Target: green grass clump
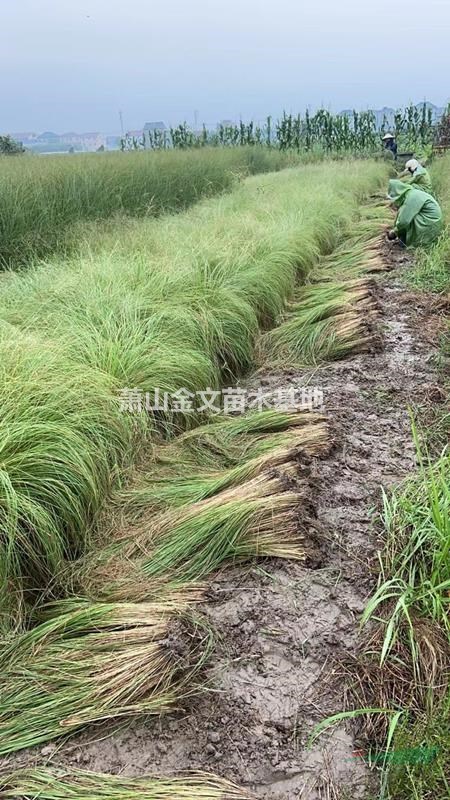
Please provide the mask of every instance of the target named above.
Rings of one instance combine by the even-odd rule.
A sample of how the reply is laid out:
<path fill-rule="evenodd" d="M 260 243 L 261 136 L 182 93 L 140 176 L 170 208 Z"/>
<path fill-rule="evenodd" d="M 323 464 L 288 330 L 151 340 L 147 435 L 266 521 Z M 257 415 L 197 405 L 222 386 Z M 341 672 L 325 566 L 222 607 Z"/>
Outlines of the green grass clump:
<path fill-rule="evenodd" d="M 406 720 L 400 724 L 394 737 L 391 758 L 387 765 L 384 781 L 386 787 L 385 800 L 446 800 L 450 795 L 450 693 L 443 702 L 433 708 L 433 714 L 421 714 L 413 721 Z"/>
<path fill-rule="evenodd" d="M 38 797 L 42 800 L 107 800 L 173 800 L 251 800 L 251 796 L 230 782 L 215 776 L 202 773 L 192 773 L 186 776 L 167 778 L 147 776 L 135 778 L 53 767 L 22 769 L 11 772 L 5 770 L 0 773 L 0 799 L 5 800 L 34 800 Z"/>
<path fill-rule="evenodd" d="M 107 153 L 83 155 L 2 159 L 2 180 L 0 188 L 0 268 L 14 269 L 35 259 L 76 248 L 79 232 L 75 223 L 105 220 L 122 216 L 146 217 L 186 209 L 200 199 L 231 190 L 241 177 L 280 169 L 301 160 L 300 156 L 257 148 L 232 148 L 182 152 Z"/>
<path fill-rule="evenodd" d="M 55 604 L 47 614 L 48 618 L 32 629 L 3 643 L 0 652 L 0 670 L 2 683 L 0 699 L 0 754 L 4 755 L 69 733 L 91 722 L 138 714 L 159 714 L 169 709 L 180 699 L 195 691 L 195 676 L 209 652 L 211 641 L 210 632 L 202 624 L 187 617 L 183 595 L 179 594 L 163 603 L 141 604 L 94 604 L 75 599 Z M 176 640 L 177 623 L 180 647 L 170 647 L 168 638 L 171 633 Z"/>
<path fill-rule="evenodd" d="M 362 620 L 367 620 L 375 614 L 379 614 L 381 606 L 388 610 L 384 640 L 381 656 L 382 663 L 395 643 L 401 622 L 405 624 L 413 658 L 417 656 L 414 615 L 430 619 L 439 624 L 450 640 L 450 625 L 448 613 L 448 601 L 450 589 L 450 455 L 446 451 L 435 463 L 429 464 L 423 458 L 419 476 L 410 480 L 390 498 L 384 497 L 384 519 L 388 537 L 383 555 L 380 585 L 367 607 Z"/>
<path fill-rule="evenodd" d="M 437 243 L 427 251 L 419 251 L 416 263 L 404 275 L 406 281 L 412 288 L 427 292 L 446 293 L 450 292 L 450 154 L 438 159 L 433 164 L 431 172 L 437 198 L 441 206 L 447 226 Z"/>
<path fill-rule="evenodd" d="M 118 403 L 110 402 L 115 383 L 105 374 L 69 361 L 60 347 L 1 326 L 0 349 L 2 356 L 0 371 L 0 522 L 2 532 L 0 538 L 0 618 L 3 629 L 17 625 L 24 589 L 31 597 L 57 577 L 65 560 L 77 557 L 85 550 L 89 541 L 92 522 L 113 482 L 115 466 L 126 454 L 131 455 L 134 421 L 119 412 Z"/>

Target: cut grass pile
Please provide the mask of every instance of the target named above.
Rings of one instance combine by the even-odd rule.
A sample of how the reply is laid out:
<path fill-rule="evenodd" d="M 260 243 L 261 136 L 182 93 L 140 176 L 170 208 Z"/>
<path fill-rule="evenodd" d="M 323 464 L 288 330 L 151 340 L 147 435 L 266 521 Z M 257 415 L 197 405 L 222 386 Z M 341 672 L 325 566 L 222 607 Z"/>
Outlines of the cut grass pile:
<path fill-rule="evenodd" d="M 194 392 L 219 387 L 251 367 L 255 359 L 255 343 L 261 330 L 274 324 L 294 288 L 323 253 L 329 252 L 356 216 L 359 201 L 385 180 L 386 166 L 367 162 L 312 166 L 248 180 L 232 193 L 203 203 L 185 214 L 153 220 L 130 221 L 126 229 L 93 236 L 83 254 L 68 260 L 42 264 L 24 274 L 5 275 L 0 306 L 0 351 L 2 400 L 0 430 L 4 451 L 1 467 L 0 506 L 6 532 L 0 542 L 0 561 L 3 570 L 0 604 L 4 629 L 18 624 L 24 591 L 34 601 L 48 585 L 48 576 L 62 573 L 66 562 L 82 552 L 108 493 L 117 488 L 156 428 L 171 435 L 201 422 L 201 414 L 175 412 L 171 403 L 167 411 L 136 414 L 120 413 L 119 391 L 134 386 L 154 397 L 156 387 L 171 394 L 181 388 Z"/>
<path fill-rule="evenodd" d="M 112 498 L 122 513 L 115 531 L 108 531 L 108 539 L 114 542 L 96 553 L 88 553 L 84 563 L 74 574 L 80 590 L 93 598 L 105 600 L 149 599 L 163 596 L 166 591 L 188 583 L 199 584 L 226 562 L 235 562 L 262 556 L 304 559 L 309 547 L 302 534 L 302 519 L 308 517 L 310 489 L 307 480 L 299 476 L 296 461 L 297 457 L 324 455 L 331 447 L 331 438 L 328 425 L 320 415 L 307 412 L 286 413 L 269 410 L 211 423 L 183 435 L 156 450 L 151 471 L 140 476 L 138 483 Z"/>
<path fill-rule="evenodd" d="M 0 719 L 0 754 L 10 753 L 70 733 L 90 722 L 138 714 L 160 714 L 196 691 L 195 677 L 208 655 L 211 644 L 211 635 L 206 625 L 188 613 L 184 594 L 180 593 L 159 603 L 95 604 L 75 599 L 63 601 L 41 612 L 48 617 L 33 629 L 13 638 L 3 646 L 0 655 L 1 688 Z M 194 598 L 192 592 L 187 595 L 191 602 Z"/>
<path fill-rule="evenodd" d="M 329 282 L 313 284 L 300 290 L 297 301 L 289 305 L 288 311 L 283 322 L 263 337 L 262 343 L 265 359 L 282 364 L 292 364 L 311 365 L 325 361 L 342 358 L 349 353 L 368 349 L 375 343 L 376 337 L 373 331 L 373 324 L 377 316 L 377 304 L 373 297 L 373 285 L 368 279 L 360 279 L 338 284 Z"/>
<path fill-rule="evenodd" d="M 387 268 L 386 263 L 380 255 L 380 234 L 387 221 L 387 208 L 373 203 L 365 209 L 366 217 L 353 224 L 351 235 L 329 255 L 321 258 L 308 277 L 308 284 L 298 289 L 293 301 L 286 303 L 286 312 L 278 325 L 261 338 L 261 362 L 277 365 L 306 366 L 344 357 L 350 353 L 369 349 L 377 343 L 378 337 L 374 332 L 373 325 L 377 318 L 377 305 L 373 295 L 373 281 L 363 276 L 367 273 L 383 271 Z"/>
<path fill-rule="evenodd" d="M 70 733 L 89 723 L 125 715 L 163 713 L 197 689 L 194 679 L 207 658 L 211 643 L 210 633 L 201 621 L 188 615 L 186 605 L 200 597 L 200 583 L 224 563 L 264 556 L 304 559 L 307 548 L 301 530 L 302 504 L 308 506 L 308 482 L 296 479 L 295 458 L 300 454 L 319 454 L 327 451 L 330 443 L 326 421 L 316 413 L 266 411 L 220 420 L 187 433 L 161 448 L 160 463 L 172 473 L 172 492 L 165 499 L 163 511 L 155 515 L 155 497 L 139 495 L 138 508 L 148 512 L 139 529 L 131 529 L 103 552 L 88 552 L 84 569 L 56 576 L 51 589 L 79 590 L 91 600 L 75 598 L 34 610 L 34 628 L 7 640 L 0 652 L 1 687 L 0 706 L 0 755 Z M 234 458 L 237 464 L 211 480 L 211 468 L 198 475 L 193 494 L 174 475 L 175 466 L 185 476 L 189 463 L 180 459 L 183 452 L 190 454 L 191 464 L 208 464 L 211 452 L 216 463 Z M 157 457 L 153 477 L 158 474 Z"/>
<path fill-rule="evenodd" d="M 239 487 L 173 512 L 168 512 L 153 518 L 140 530 L 131 532 L 131 538 L 89 560 L 90 566 L 83 581 L 90 595 L 111 599 L 134 597 L 141 599 L 163 596 L 165 591 L 189 582 L 199 583 L 225 563 L 232 563 L 264 556 L 305 559 L 305 544 L 299 530 L 298 516 L 301 512 L 303 496 L 298 486 L 286 492 L 287 472 L 273 477 L 264 473 Z"/>
<path fill-rule="evenodd" d="M 110 219 L 115 216 L 114 224 L 119 225 L 121 216 L 154 216 L 187 208 L 200 200 L 232 189 L 241 177 L 280 169 L 302 161 L 301 156 L 251 147 L 181 152 L 113 153 L 44 157 L 4 158 L 1 162 L 2 178 L 0 189 L 0 268 L 12 269 L 25 265 L 34 259 L 47 257 L 56 251 L 65 252 L 76 247 L 79 233 L 75 223 Z"/>
<path fill-rule="evenodd" d="M 112 497 L 113 503 L 126 512 L 128 519 L 143 512 L 149 513 L 204 500 L 232 487 L 254 478 L 262 472 L 271 470 L 291 460 L 299 453 L 312 457 L 326 454 L 331 444 L 331 435 L 328 424 L 322 415 L 306 411 L 280 411 L 273 408 L 235 416 L 218 416 L 211 422 L 180 435 L 173 441 L 154 449 L 150 466 L 147 470 L 141 468 L 135 482 Z"/>
<path fill-rule="evenodd" d="M 59 768 L 37 768 L 19 770 L 11 772 L 6 771 L 0 772 L 0 799 L 5 800 L 65 800 L 71 798 L 75 800 L 251 800 L 251 795 L 229 782 L 215 776 L 201 773 L 164 779 L 148 776 L 133 778 L 129 777 L 94 773 L 81 770 L 71 770 Z"/>

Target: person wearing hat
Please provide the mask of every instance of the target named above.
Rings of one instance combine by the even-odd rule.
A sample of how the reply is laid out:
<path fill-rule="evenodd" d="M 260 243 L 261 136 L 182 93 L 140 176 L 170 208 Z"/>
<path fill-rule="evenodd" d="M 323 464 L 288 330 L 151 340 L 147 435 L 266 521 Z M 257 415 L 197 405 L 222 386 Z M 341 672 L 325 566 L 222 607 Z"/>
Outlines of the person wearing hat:
<path fill-rule="evenodd" d="M 388 198 L 398 210 L 394 228 L 388 232 L 388 238 L 393 240 L 398 238 L 401 243 L 408 247 L 426 246 L 431 244 L 439 237 L 443 227 L 441 208 L 435 198 L 421 189 L 396 179 L 389 182 Z"/>
<path fill-rule="evenodd" d="M 402 179 L 407 178 L 409 184 L 430 194 L 433 194 L 433 190 L 431 178 L 427 170 L 422 166 L 418 160 L 414 159 L 411 159 L 406 162 L 405 169 L 399 177 Z"/>
<path fill-rule="evenodd" d="M 382 141 L 384 145 L 385 150 L 390 151 L 395 161 L 397 158 L 397 145 L 395 137 L 392 133 L 388 133 L 383 136 Z"/>

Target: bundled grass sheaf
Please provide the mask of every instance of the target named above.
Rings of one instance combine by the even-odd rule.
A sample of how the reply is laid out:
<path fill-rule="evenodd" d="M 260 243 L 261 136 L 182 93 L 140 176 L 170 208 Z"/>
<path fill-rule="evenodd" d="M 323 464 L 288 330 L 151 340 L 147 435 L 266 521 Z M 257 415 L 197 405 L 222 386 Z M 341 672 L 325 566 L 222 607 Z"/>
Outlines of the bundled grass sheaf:
<path fill-rule="evenodd" d="M 124 510 L 128 518 L 143 511 L 147 514 L 168 507 L 175 507 L 203 500 L 279 466 L 301 454 L 308 456 L 321 456 L 328 452 L 333 442 L 328 423 L 323 415 L 306 411 L 295 411 L 285 412 L 272 409 L 231 417 L 223 417 L 179 436 L 172 442 L 153 449 L 150 470 L 141 469 L 137 480 L 125 489 L 118 492 L 112 498 L 114 505 Z"/>
<path fill-rule="evenodd" d="M 53 767 L 49 767 L 0 772 L 0 799 L 5 800 L 34 800 L 38 797 L 42 800 L 107 800 L 251 800 L 251 795 L 229 782 L 216 776 L 203 773 L 192 773 L 188 775 L 165 778 L 146 776 L 135 778 Z"/>
<path fill-rule="evenodd" d="M 348 353 L 365 349 L 371 346 L 375 340 L 372 325 L 377 315 L 377 306 L 373 296 L 371 283 L 366 278 L 338 284 L 327 283 L 311 285 L 300 290 L 297 302 L 289 304 L 285 321 L 264 336 L 262 342 L 263 358 L 284 363 L 300 363 L 306 365 L 342 357 Z"/>
<path fill-rule="evenodd" d="M 204 500 L 180 506 L 147 518 L 137 527 L 126 532 L 124 537 L 96 554 L 88 557 L 75 573 L 77 581 L 87 595 L 108 600 L 149 599 L 163 596 L 167 592 L 186 585 L 198 585 L 226 562 L 232 563 L 264 556 L 305 560 L 308 548 L 303 536 L 301 520 L 308 512 L 309 488 L 306 482 L 297 479 L 294 463 L 286 462 L 278 470 L 262 472 L 252 479 Z"/>
<path fill-rule="evenodd" d="M 45 620 L 32 629 L 4 644 L 0 653 L 2 689 L 0 697 L 0 754 L 10 753 L 71 732 L 91 722 L 138 714 L 159 714 L 173 707 L 179 700 L 196 691 L 195 676 L 207 657 L 211 643 L 211 635 L 205 624 L 186 611 L 186 596 L 181 591 L 171 597 L 166 596 L 164 603 L 92 604 L 85 600 L 62 601 L 49 608 Z M 171 646 L 171 636 L 179 645 Z"/>
<path fill-rule="evenodd" d="M 333 444 L 329 428 L 324 416 L 307 411 L 284 412 L 269 409 L 222 419 L 189 431 L 173 441 L 154 450 L 150 471 L 140 472 L 137 482 L 114 496 L 114 504 L 119 514 L 104 540 L 104 549 L 88 555 L 72 574 L 80 590 L 92 597 L 110 600 L 145 599 L 161 596 L 170 588 L 187 583 L 198 584 L 223 564 L 263 556 L 286 558 L 305 558 L 306 547 L 301 534 L 302 522 L 309 515 L 309 486 L 303 461 L 305 457 L 325 455 Z"/>

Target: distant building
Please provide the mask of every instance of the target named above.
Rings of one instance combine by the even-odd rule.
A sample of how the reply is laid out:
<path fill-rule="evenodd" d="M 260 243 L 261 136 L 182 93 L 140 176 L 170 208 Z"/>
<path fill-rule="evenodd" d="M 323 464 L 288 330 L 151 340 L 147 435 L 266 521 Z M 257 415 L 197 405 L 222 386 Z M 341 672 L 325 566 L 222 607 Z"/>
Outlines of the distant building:
<path fill-rule="evenodd" d="M 84 150 L 90 152 L 98 150 L 101 146 L 106 147 L 106 137 L 104 134 L 97 132 L 90 132 L 88 133 L 84 133 L 80 135 L 82 145 Z"/>
<path fill-rule="evenodd" d="M 16 141 L 25 142 L 31 142 L 36 140 L 37 136 L 36 132 L 14 132 L 10 134 L 12 138 Z"/>
<path fill-rule="evenodd" d="M 235 122 L 233 120 L 227 119 L 222 119 L 224 120 L 220 120 L 217 124 L 217 131 L 221 128 L 231 128 L 235 126 Z"/>
<path fill-rule="evenodd" d="M 79 133 L 73 132 L 67 132 L 60 135 L 60 141 L 69 145 L 74 145 L 81 144 L 81 137 Z"/>
<path fill-rule="evenodd" d="M 158 121 L 154 122 L 149 122 L 145 123 L 144 128 L 144 133 L 158 131 L 162 132 L 167 131 L 167 127 L 163 121 Z"/>

